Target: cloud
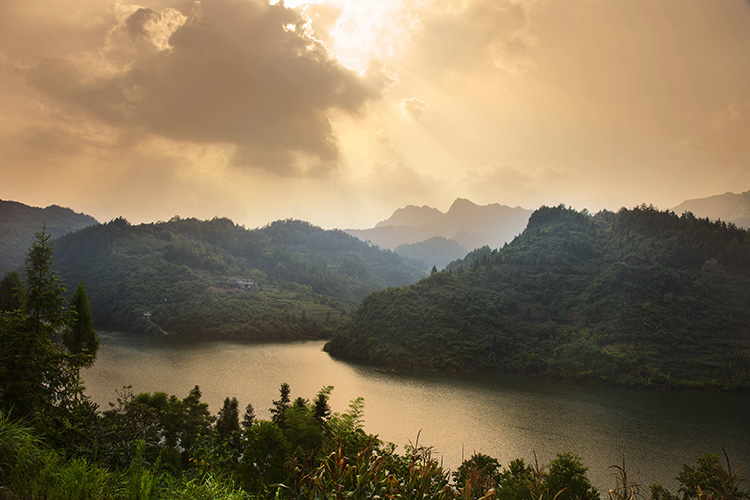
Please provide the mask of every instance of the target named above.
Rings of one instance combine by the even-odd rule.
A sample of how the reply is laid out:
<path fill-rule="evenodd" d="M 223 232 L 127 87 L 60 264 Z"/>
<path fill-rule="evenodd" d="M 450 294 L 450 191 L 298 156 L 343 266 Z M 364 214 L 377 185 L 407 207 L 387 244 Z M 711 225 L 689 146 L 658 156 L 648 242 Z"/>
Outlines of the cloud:
<path fill-rule="evenodd" d="M 556 192 L 566 192 L 562 187 L 570 181 L 570 174 L 548 165 L 542 165 L 531 168 L 525 168 L 505 163 L 492 163 L 485 166 L 467 169 L 464 176 L 457 181 L 457 185 L 469 192 L 476 193 L 478 197 L 490 200 L 502 200 L 507 203 L 515 203 L 523 197 L 535 198 Z"/>
<path fill-rule="evenodd" d="M 371 59 L 387 59 L 403 52 L 411 45 L 413 37 L 424 28 L 413 2 L 401 0 L 382 0 L 378 2 L 357 2 L 345 1 L 334 25 L 331 30 L 332 42 L 331 47 L 348 66 L 356 68 L 364 68 Z"/>
<path fill-rule="evenodd" d="M 390 134 L 386 130 L 382 129 L 369 129 L 366 131 L 368 136 L 372 142 L 376 145 L 380 147 L 389 149 L 393 148 L 393 140 Z"/>
<path fill-rule="evenodd" d="M 413 165 L 400 161 L 371 161 L 364 171 L 364 176 L 356 182 L 358 191 L 382 202 L 386 202 L 393 206 L 398 206 L 414 202 L 414 200 L 440 200 L 446 192 L 446 185 L 445 181 L 433 175 L 416 169 Z"/>
<path fill-rule="evenodd" d="M 719 151 L 720 156 L 728 163 L 732 165 L 746 165 L 750 158 L 750 102 L 735 102 L 729 104 L 721 111 L 713 114 L 712 129 L 715 135 L 715 143 Z"/>
<path fill-rule="evenodd" d="M 52 0 L 3 0 L 0 4 L 0 51 L 7 51 L 16 60 L 24 64 L 30 63 L 44 53 L 45 57 L 54 57 L 66 55 L 76 51 L 87 50 L 99 43 L 113 20 L 113 15 L 109 12 L 110 2 L 98 0 L 70 0 L 63 2 Z"/>
<path fill-rule="evenodd" d="M 531 69 L 535 66 L 527 51 L 536 41 L 530 19 L 530 12 L 535 3 L 533 0 L 475 0 L 466 2 L 455 0 L 436 0 L 429 11 L 425 11 L 422 18 L 424 26 L 423 38 L 420 43 L 425 57 L 438 58 L 439 66 L 442 70 L 455 71 L 482 70 L 490 66 L 512 73 L 521 73 Z"/>
<path fill-rule="evenodd" d="M 683 138 L 677 141 L 673 149 L 677 152 L 689 157 L 695 157 L 710 158 L 714 169 L 725 169 L 744 168 L 750 159 L 750 102 L 735 102 L 728 104 L 718 111 L 712 112 L 709 116 L 696 121 L 697 125 L 691 136 Z"/>
<path fill-rule="evenodd" d="M 238 147 L 234 159 L 239 164 L 275 171 L 281 174 L 306 173 L 333 168 L 338 157 L 338 145 L 328 115 L 335 110 L 357 115 L 368 101 L 378 99 L 386 80 L 376 66 L 363 77 L 343 67 L 306 29 L 307 20 L 299 11 L 254 0 L 213 0 L 197 4 L 193 10 L 184 14 L 170 8 L 160 11 L 131 7 L 109 33 L 96 71 L 88 71 L 74 57 L 43 60 L 28 72 L 28 83 L 51 98 L 71 116 L 80 112 L 127 132 L 201 143 L 226 143 Z M 84 60 L 97 62 L 94 56 Z"/>
<path fill-rule="evenodd" d="M 718 132 L 746 134 L 750 133 L 750 102 L 737 102 L 728 104 L 722 111 L 714 114 L 714 126 Z"/>
<path fill-rule="evenodd" d="M 417 98 L 406 98 L 401 100 L 398 105 L 401 117 L 408 122 L 421 122 L 425 117 L 431 106 L 426 102 Z"/>
<path fill-rule="evenodd" d="M 127 18 L 125 26 L 130 34 L 135 37 L 139 36 L 146 39 L 158 49 L 166 49 L 171 48 L 168 41 L 171 36 L 180 26 L 184 25 L 187 18 L 175 9 L 166 9 L 163 14 L 148 8 L 139 8 L 134 13 Z"/>

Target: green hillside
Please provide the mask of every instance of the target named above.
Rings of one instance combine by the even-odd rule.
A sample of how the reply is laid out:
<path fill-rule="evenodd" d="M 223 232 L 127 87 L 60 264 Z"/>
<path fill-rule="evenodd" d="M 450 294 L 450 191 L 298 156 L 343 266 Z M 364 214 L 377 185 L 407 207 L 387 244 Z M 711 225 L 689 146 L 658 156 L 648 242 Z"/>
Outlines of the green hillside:
<path fill-rule="evenodd" d="M 478 249 L 463 260 L 411 286 L 381 290 L 366 298 L 351 320 L 342 326 L 326 348 L 333 356 L 390 366 L 442 370 L 480 370 L 518 372 L 572 380 L 650 387 L 699 387 L 723 389 L 750 388 L 750 233 L 730 225 L 645 207 L 593 215 L 562 207 L 542 207 L 531 216 L 526 231 L 501 250 Z"/>
<path fill-rule="evenodd" d="M 33 207 L 14 201 L 0 200 L 0 256 L 0 277 L 8 272 L 19 269 L 23 266 L 25 254 L 34 239 L 34 235 L 44 224 L 48 233 L 55 239 L 67 233 L 98 223 L 93 217 L 75 212 L 68 208 L 52 205 L 45 208 Z"/>
<path fill-rule="evenodd" d="M 421 271 L 391 252 L 372 247 L 340 231 L 327 231 L 300 221 L 279 221 L 257 230 L 248 230 L 227 219 L 200 220 L 175 218 L 170 221 L 133 226 L 122 218 L 67 235 L 55 242 L 55 264 L 70 290 L 80 279 L 85 282 L 97 328 L 130 331 L 162 332 L 210 336 L 279 339 L 329 335 L 329 327 L 339 321 L 368 294 L 380 288 L 413 283 L 422 276 Z M 242 290 L 237 280 L 246 280 Z"/>

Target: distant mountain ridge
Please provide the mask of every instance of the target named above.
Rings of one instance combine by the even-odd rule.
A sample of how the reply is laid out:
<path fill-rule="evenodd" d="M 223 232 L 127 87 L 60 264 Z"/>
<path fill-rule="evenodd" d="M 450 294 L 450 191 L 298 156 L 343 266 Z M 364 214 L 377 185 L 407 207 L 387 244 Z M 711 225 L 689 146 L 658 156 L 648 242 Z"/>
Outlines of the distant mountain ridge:
<path fill-rule="evenodd" d="M 444 215 L 440 210 L 424 205 L 420 207 L 413 205 L 408 205 L 405 207 L 396 209 L 393 214 L 389 219 L 377 223 L 375 227 L 399 226 L 416 227 L 432 224 L 436 224 L 440 222 Z"/>
<path fill-rule="evenodd" d="M 436 270 L 444 269 L 447 265 L 456 260 L 457 256 L 464 256 L 469 253 L 468 249 L 454 240 L 436 236 L 420 242 L 409 244 L 402 244 L 395 248 L 394 252 L 401 256 L 424 263 L 424 268 L 427 269 L 435 265 Z"/>
<path fill-rule="evenodd" d="M 740 227 L 746 228 L 750 229 L 750 190 L 739 194 L 728 192 L 720 195 L 716 195 L 703 198 L 687 200 L 673 208 L 674 213 L 680 214 L 689 211 L 698 217 L 707 217 L 713 220 L 720 220 L 726 222 L 731 222 Z"/>
<path fill-rule="evenodd" d="M 374 228 L 345 230 L 348 234 L 381 247 L 398 251 L 399 246 L 420 243 L 435 237 L 441 237 L 459 244 L 458 248 L 451 243 L 451 249 L 455 252 L 457 248 L 470 250 L 487 245 L 493 248 L 500 248 L 524 230 L 532 211 L 519 207 L 511 207 L 499 204 L 478 205 L 466 199 L 457 198 L 446 213 L 431 207 L 410 205 L 396 210 L 391 217 L 376 224 Z M 462 258 L 464 255 L 455 254 L 454 258 Z M 427 261 L 428 266 L 439 263 Z"/>
<path fill-rule="evenodd" d="M 54 239 L 71 232 L 100 223 L 90 215 L 75 212 L 69 208 L 52 205 L 45 208 L 34 207 L 15 201 L 0 200 L 0 246 L 0 277 L 10 271 L 18 269 L 23 266 L 26 251 L 34 239 L 34 234 L 40 230 L 42 225 L 46 225 L 46 230 Z"/>
<path fill-rule="evenodd" d="M 382 290 L 367 296 L 349 322 L 342 324 L 324 350 L 339 358 L 398 368 L 512 372 L 593 383 L 643 387 L 737 390 L 750 390 L 750 231 L 686 214 L 681 215 L 647 206 L 588 214 L 561 206 L 535 210 L 524 232 L 500 250 L 478 249 L 460 263 L 410 286 Z"/>

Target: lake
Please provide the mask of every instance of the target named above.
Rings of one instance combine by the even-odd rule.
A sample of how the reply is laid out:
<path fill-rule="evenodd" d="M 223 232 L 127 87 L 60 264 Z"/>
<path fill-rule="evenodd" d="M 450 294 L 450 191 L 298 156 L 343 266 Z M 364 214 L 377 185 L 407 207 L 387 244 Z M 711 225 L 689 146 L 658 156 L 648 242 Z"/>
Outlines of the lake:
<path fill-rule="evenodd" d="M 388 372 L 337 360 L 322 351 L 323 342 L 261 343 L 234 341 L 205 341 L 174 336 L 147 336 L 100 332 L 101 345 L 95 365 L 82 371 L 88 393 L 103 410 L 117 397 L 116 390 L 131 384 L 135 393 L 161 391 L 183 398 L 198 384 L 213 414 L 217 413 L 226 397 L 237 397 L 242 412 L 249 401 L 259 418 L 270 418 L 269 410 L 282 382 L 290 383 L 292 399 L 301 396 L 311 400 L 322 387 L 332 384 L 331 407 L 335 412 L 346 412 L 349 401 L 361 395 L 365 400 L 365 430 L 398 445 L 400 450 L 419 436 L 419 444 L 433 446 L 445 467 L 454 470 L 475 451 L 495 457 L 505 466 L 516 457 L 533 462 L 534 452 L 543 465 L 561 451 L 572 451 L 582 456 L 592 481 L 603 493 L 615 485 L 608 467 L 625 461 L 633 480 L 645 486 L 657 482 L 676 490 L 675 477 L 684 462 L 693 463 L 697 454 L 728 452 L 733 469 L 743 465 L 746 475 L 750 467 L 750 394 L 652 391 L 580 385 L 511 375 L 441 374 L 415 372 Z"/>

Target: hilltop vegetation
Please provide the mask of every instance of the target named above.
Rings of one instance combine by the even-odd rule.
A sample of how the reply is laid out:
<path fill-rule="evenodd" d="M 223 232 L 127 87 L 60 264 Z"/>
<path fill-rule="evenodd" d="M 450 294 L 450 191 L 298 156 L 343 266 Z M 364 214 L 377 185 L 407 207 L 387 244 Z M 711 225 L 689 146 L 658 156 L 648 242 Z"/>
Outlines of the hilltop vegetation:
<path fill-rule="evenodd" d="M 326 231 L 302 221 L 279 221 L 257 230 L 248 230 L 227 219 L 200 220 L 174 218 L 167 222 L 132 225 L 120 217 L 106 224 L 87 228 L 55 241 L 56 264 L 63 279 L 69 284 L 83 280 L 86 284 L 97 328 L 127 331 L 164 332 L 209 336 L 284 339 L 329 335 L 328 328 L 342 317 L 366 295 L 381 288 L 412 283 L 422 276 L 421 270 L 391 252 L 374 248 L 340 231 Z M 250 289 L 242 291 L 237 288 L 237 279 L 253 280 Z"/>
<path fill-rule="evenodd" d="M 75 212 L 71 209 L 53 205 L 43 208 L 33 207 L 17 202 L 0 200 L 0 246 L 0 277 L 8 272 L 20 269 L 24 262 L 24 254 L 34 239 L 34 235 L 44 224 L 48 234 L 55 238 L 88 226 L 99 224 L 93 217 Z"/>
<path fill-rule="evenodd" d="M 86 397 L 79 370 L 95 361 L 98 346 L 84 285 L 81 281 L 69 305 L 64 298 L 65 288 L 53 267 L 53 251 L 48 233 L 40 231 L 28 253 L 22 281 L 18 273 L 10 273 L 2 280 L 0 308 L 0 344 L 5 349 L 0 361 L 0 494 L 1 498 L 88 499 L 342 499 L 540 500 L 549 497 L 561 500 L 601 500 L 601 495 L 589 480 L 581 456 L 568 452 L 560 453 L 545 466 L 516 459 L 504 467 L 493 457 L 475 453 L 453 473 L 443 468 L 427 448 L 416 444 L 407 446 L 404 454 L 363 430 L 363 399 L 352 400 L 346 413 L 334 413 L 328 403 L 333 386 L 323 387 L 312 401 L 299 396 L 292 401 L 289 384 L 281 383 L 279 399 L 272 402 L 270 421 L 257 418 L 252 402 L 247 404 L 240 419 L 240 403 L 235 397 L 227 397 L 217 416 L 210 413 L 197 385 L 183 398 L 161 392 L 135 394 L 126 385 L 108 410 L 102 411 Z M 741 470 L 724 469 L 716 455 L 697 456 L 697 466 L 685 465 L 677 476 L 680 485 L 676 495 L 659 485 L 651 485 L 649 500 L 750 499 Z M 622 467 L 616 466 L 615 486 L 607 492 L 610 500 L 645 498 L 639 485 L 629 480 L 624 460 Z"/>
<path fill-rule="evenodd" d="M 645 206 L 593 215 L 563 207 L 542 207 L 531 216 L 526 231 L 501 250 L 480 249 L 412 286 L 388 289 L 371 294 L 325 347 L 334 356 L 383 365 L 438 370 L 480 370 L 516 372 L 581 381 L 652 387 L 700 387 L 720 389 L 749 389 L 750 378 L 750 233 L 729 224 L 698 219 L 688 212 L 682 216 Z"/>

